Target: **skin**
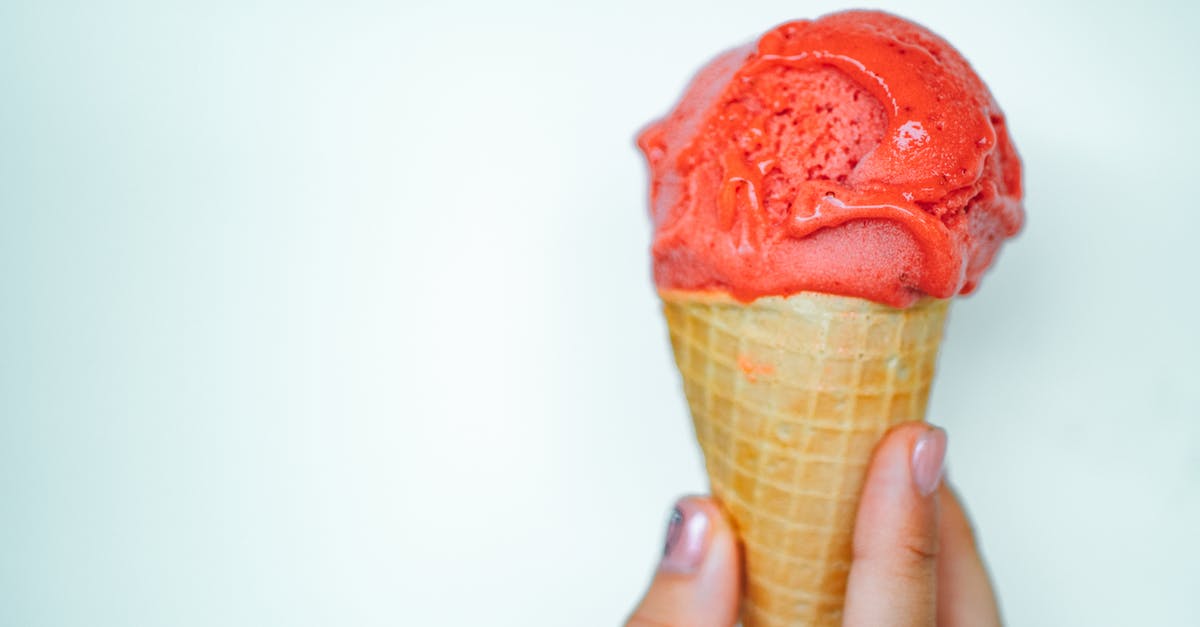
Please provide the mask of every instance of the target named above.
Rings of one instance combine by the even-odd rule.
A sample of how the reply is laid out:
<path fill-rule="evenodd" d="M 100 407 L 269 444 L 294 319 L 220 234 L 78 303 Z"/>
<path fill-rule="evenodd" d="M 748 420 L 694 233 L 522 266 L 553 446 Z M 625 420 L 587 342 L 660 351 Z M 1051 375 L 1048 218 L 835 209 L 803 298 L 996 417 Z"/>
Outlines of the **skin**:
<path fill-rule="evenodd" d="M 969 522 L 956 494 L 944 481 L 928 496 L 922 495 L 913 480 L 912 452 L 918 438 L 930 427 L 915 423 L 898 426 L 886 435 L 873 454 L 856 521 L 853 559 L 848 582 L 843 624 L 847 627 L 901 626 L 906 627 L 992 627 L 1002 625 L 995 596 Z M 736 537 L 716 503 L 709 498 L 692 497 L 689 502 L 704 510 L 710 523 L 701 565 L 690 575 L 659 569 L 643 598 L 626 623 L 626 627 L 730 627 L 736 624 L 739 599 L 740 559 Z"/>

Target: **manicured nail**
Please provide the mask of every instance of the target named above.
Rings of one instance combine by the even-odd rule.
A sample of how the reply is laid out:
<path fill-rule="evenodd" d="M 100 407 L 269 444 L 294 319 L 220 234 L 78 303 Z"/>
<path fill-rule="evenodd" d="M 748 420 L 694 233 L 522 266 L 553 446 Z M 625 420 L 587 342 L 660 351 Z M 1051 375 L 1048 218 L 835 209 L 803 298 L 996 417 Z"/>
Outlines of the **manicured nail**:
<path fill-rule="evenodd" d="M 704 554 L 707 548 L 706 544 L 709 522 L 707 512 L 691 499 L 686 497 L 677 502 L 669 520 L 663 556 L 659 567 L 661 571 L 683 574 L 691 574 L 696 572 L 703 560 Z"/>
<path fill-rule="evenodd" d="M 919 493 L 923 496 L 928 496 L 937 490 L 943 476 L 944 464 L 947 447 L 947 439 L 946 432 L 938 427 L 932 426 L 919 436 L 914 447 L 912 457 L 912 473 L 914 482 Z"/>

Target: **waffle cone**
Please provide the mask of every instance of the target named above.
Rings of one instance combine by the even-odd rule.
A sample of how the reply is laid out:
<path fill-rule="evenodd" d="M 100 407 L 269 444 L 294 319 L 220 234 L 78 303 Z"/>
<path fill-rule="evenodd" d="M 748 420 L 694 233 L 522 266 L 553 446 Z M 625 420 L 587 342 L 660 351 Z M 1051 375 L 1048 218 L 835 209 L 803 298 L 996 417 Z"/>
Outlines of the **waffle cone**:
<path fill-rule="evenodd" d="M 786 297 L 765 297 L 746 305 L 722 294 L 675 291 L 661 292 L 675 355 L 714 494 L 734 522 L 744 549 L 745 585 L 741 615 L 743 627 L 840 625 L 856 508 L 870 455 L 881 436 L 893 425 L 923 419 L 949 301 L 926 299 L 907 309 L 896 309 L 861 299 L 808 293 Z"/>

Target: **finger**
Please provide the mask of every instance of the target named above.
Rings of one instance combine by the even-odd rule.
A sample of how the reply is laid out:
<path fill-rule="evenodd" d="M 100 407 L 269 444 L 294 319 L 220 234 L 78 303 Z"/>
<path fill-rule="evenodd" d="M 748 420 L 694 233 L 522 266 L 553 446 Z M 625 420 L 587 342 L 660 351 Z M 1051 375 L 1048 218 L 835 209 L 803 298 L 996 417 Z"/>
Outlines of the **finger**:
<path fill-rule="evenodd" d="M 663 556 L 647 593 L 626 623 L 626 627 L 731 627 L 736 620 L 739 599 L 740 565 L 735 535 L 719 508 L 712 500 L 701 497 L 686 497 L 677 502 L 669 523 Z"/>
<path fill-rule="evenodd" d="M 1002 624 L 996 599 L 986 568 L 978 551 L 969 520 L 955 492 L 944 483 L 938 493 L 941 510 L 939 533 L 941 545 L 937 566 L 938 588 L 938 627 L 998 627 Z"/>
<path fill-rule="evenodd" d="M 947 442 L 944 430 L 922 423 L 910 423 L 895 428 L 886 435 L 874 452 L 860 501 L 853 539 L 853 556 L 847 587 L 844 622 L 847 627 L 905 626 L 934 626 L 936 617 L 936 572 L 938 548 L 938 500 L 934 495 L 940 481 Z"/>

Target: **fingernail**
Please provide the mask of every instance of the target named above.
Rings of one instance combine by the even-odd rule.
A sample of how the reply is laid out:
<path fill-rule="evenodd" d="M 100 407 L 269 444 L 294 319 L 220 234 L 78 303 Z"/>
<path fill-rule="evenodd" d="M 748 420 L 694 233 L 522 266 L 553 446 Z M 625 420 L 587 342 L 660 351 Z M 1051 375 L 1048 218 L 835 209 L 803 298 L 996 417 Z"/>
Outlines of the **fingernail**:
<path fill-rule="evenodd" d="M 662 559 L 659 567 L 661 571 L 683 574 L 692 574 L 699 568 L 704 556 L 709 522 L 707 512 L 689 498 L 683 498 L 677 502 L 670 517 Z"/>
<path fill-rule="evenodd" d="M 938 427 L 932 426 L 919 436 L 915 444 L 912 456 L 912 473 L 914 482 L 919 493 L 923 496 L 928 496 L 937 490 L 942 478 L 947 447 L 947 439 L 946 432 Z"/>

